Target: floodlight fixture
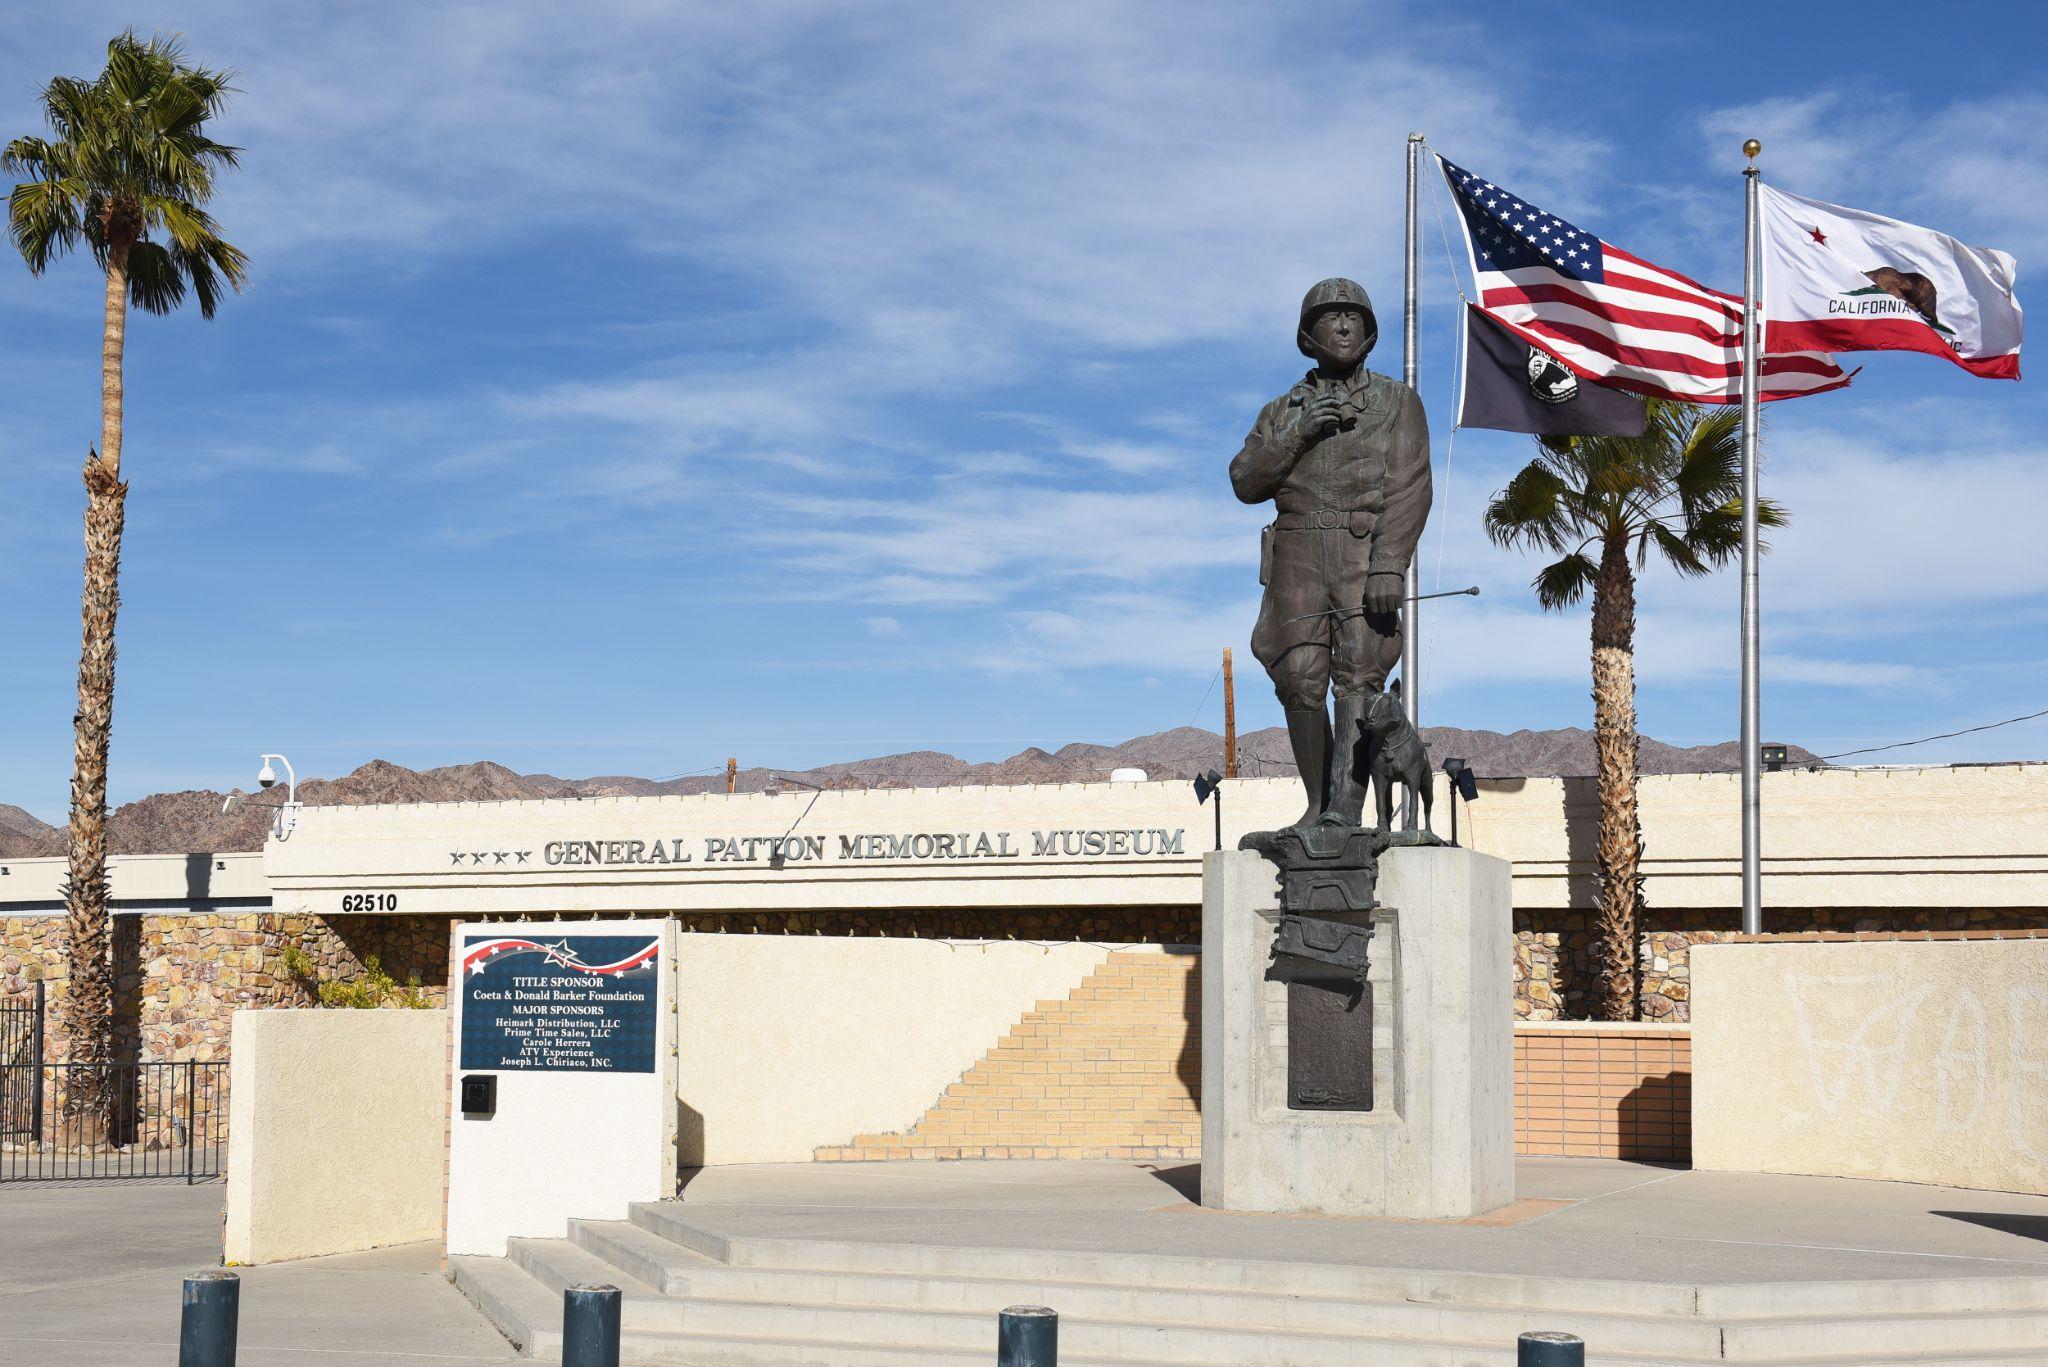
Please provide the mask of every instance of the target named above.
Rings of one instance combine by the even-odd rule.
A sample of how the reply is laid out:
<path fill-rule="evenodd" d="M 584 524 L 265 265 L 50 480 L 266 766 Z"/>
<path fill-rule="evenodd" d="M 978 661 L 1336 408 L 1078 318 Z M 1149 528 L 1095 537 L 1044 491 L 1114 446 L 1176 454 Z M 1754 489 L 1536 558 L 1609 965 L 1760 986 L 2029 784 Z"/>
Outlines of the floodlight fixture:
<path fill-rule="evenodd" d="M 1788 757 L 1788 747 L 1780 743 L 1762 743 L 1759 748 L 1762 766 L 1766 772 L 1779 772 L 1785 768 Z"/>
<path fill-rule="evenodd" d="M 1444 760 L 1441 767 L 1450 781 L 1452 827 L 1451 842 L 1454 847 L 1458 845 L 1458 801 L 1461 796 L 1468 802 L 1477 799 L 1476 777 L 1467 760 L 1461 757 L 1452 757 Z"/>
<path fill-rule="evenodd" d="M 1208 803 L 1214 798 L 1215 842 L 1214 849 L 1222 850 L 1222 821 L 1220 787 L 1223 776 L 1213 768 L 1195 777 L 1193 786 L 1199 803 Z"/>

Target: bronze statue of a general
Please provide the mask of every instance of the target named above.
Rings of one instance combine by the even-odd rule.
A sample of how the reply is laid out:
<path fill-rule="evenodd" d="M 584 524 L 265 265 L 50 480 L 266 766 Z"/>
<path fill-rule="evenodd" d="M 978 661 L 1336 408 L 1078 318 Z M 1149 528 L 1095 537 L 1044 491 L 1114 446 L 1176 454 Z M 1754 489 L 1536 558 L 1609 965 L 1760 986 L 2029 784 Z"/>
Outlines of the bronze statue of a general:
<path fill-rule="evenodd" d="M 1272 499 L 1278 514 L 1262 534 L 1260 578 L 1266 590 L 1250 644 L 1274 682 L 1309 802 L 1299 825 L 1359 826 L 1366 792 L 1364 729 L 1368 707 L 1400 657 L 1406 570 L 1424 526 L 1432 497 L 1427 428 L 1422 402 L 1409 386 L 1363 367 L 1379 331 L 1366 291 L 1349 279 L 1333 278 L 1314 285 L 1302 302 L 1296 344 L 1316 364 L 1300 382 L 1265 406 L 1229 470 L 1234 490 L 1246 504 Z M 1335 734 L 1325 695 L 1334 691 Z"/>

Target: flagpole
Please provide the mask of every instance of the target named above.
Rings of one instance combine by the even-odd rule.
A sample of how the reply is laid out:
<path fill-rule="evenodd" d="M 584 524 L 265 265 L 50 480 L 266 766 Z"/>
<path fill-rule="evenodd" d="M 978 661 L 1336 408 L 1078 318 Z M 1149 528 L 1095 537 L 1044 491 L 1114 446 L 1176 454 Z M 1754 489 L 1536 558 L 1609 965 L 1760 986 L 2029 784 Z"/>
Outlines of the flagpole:
<path fill-rule="evenodd" d="M 1758 561 L 1759 366 L 1760 360 L 1758 205 L 1759 168 L 1754 163 L 1762 145 L 1754 138 L 1745 142 L 1745 204 L 1741 443 L 1741 681 L 1740 712 L 1741 779 L 1741 856 L 1742 930 L 1749 935 L 1762 932 L 1760 784 L 1760 631 Z"/>
<path fill-rule="evenodd" d="M 1421 132 L 1409 133 L 1406 151 L 1406 199 L 1404 257 L 1403 380 L 1413 391 L 1418 384 L 1419 165 L 1425 139 Z M 1419 678 L 1420 598 L 1418 555 L 1411 554 L 1406 571 L 1401 661 L 1402 697 L 1407 720 L 1419 729 L 1422 721 L 1422 691 Z M 1417 796 L 1404 784 L 1404 824 L 1412 826 L 1416 821 Z"/>

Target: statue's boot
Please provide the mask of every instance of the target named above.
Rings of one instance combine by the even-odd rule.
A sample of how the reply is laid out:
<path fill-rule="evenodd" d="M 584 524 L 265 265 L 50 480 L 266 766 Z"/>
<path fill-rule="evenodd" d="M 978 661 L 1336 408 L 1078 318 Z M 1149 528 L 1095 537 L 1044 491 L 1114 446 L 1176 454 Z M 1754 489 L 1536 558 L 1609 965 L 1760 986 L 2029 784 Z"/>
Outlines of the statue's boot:
<path fill-rule="evenodd" d="M 1315 824 L 1324 812 L 1329 770 L 1331 737 L 1329 716 L 1322 708 L 1310 710 L 1287 710 L 1285 716 L 1293 756 L 1308 797 L 1308 807 L 1295 826 L 1306 827 Z"/>
<path fill-rule="evenodd" d="M 1367 747 L 1364 723 L 1371 694 L 1363 691 L 1337 695 L 1335 703 L 1335 728 L 1330 762 L 1329 785 L 1321 825 L 1361 826 L 1369 774 L 1366 768 Z"/>

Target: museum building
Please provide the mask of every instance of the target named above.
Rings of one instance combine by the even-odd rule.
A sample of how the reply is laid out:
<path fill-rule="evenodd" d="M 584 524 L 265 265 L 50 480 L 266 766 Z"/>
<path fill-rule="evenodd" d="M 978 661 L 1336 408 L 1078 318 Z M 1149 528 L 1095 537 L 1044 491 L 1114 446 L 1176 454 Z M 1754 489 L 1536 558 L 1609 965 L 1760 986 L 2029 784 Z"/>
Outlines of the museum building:
<path fill-rule="evenodd" d="M 1220 815 L 1182 781 L 306 808 L 259 853 L 116 857 L 112 864 L 119 1007 L 133 1058 L 226 1058 L 235 1010 L 313 1005 L 321 981 L 361 978 L 372 965 L 444 1003 L 455 922 L 671 917 L 678 930 L 680 1152 L 685 1163 L 917 1157 L 1191 1157 L 1199 1148 L 1202 855 L 1295 816 L 1300 790 L 1291 779 L 1225 782 Z M 1735 776 L 1682 774 L 1642 780 L 1646 889 L 1638 1022 L 1575 1022 L 1591 968 L 1595 794 L 1588 780 L 1491 779 L 1457 812 L 1462 842 L 1512 862 L 1517 1147 L 1523 1152 L 1685 1159 L 1691 1154 L 1691 949 L 1740 936 Z M 1766 939 L 2025 938 L 2048 931 L 2048 765 L 1780 772 L 1764 776 Z M 0 860 L 0 999 L 63 990 L 62 860 Z M 1858 981 L 1838 993 L 1877 1001 L 1897 986 Z M 1435 811 L 1447 832 L 1449 794 L 1439 790 Z"/>

